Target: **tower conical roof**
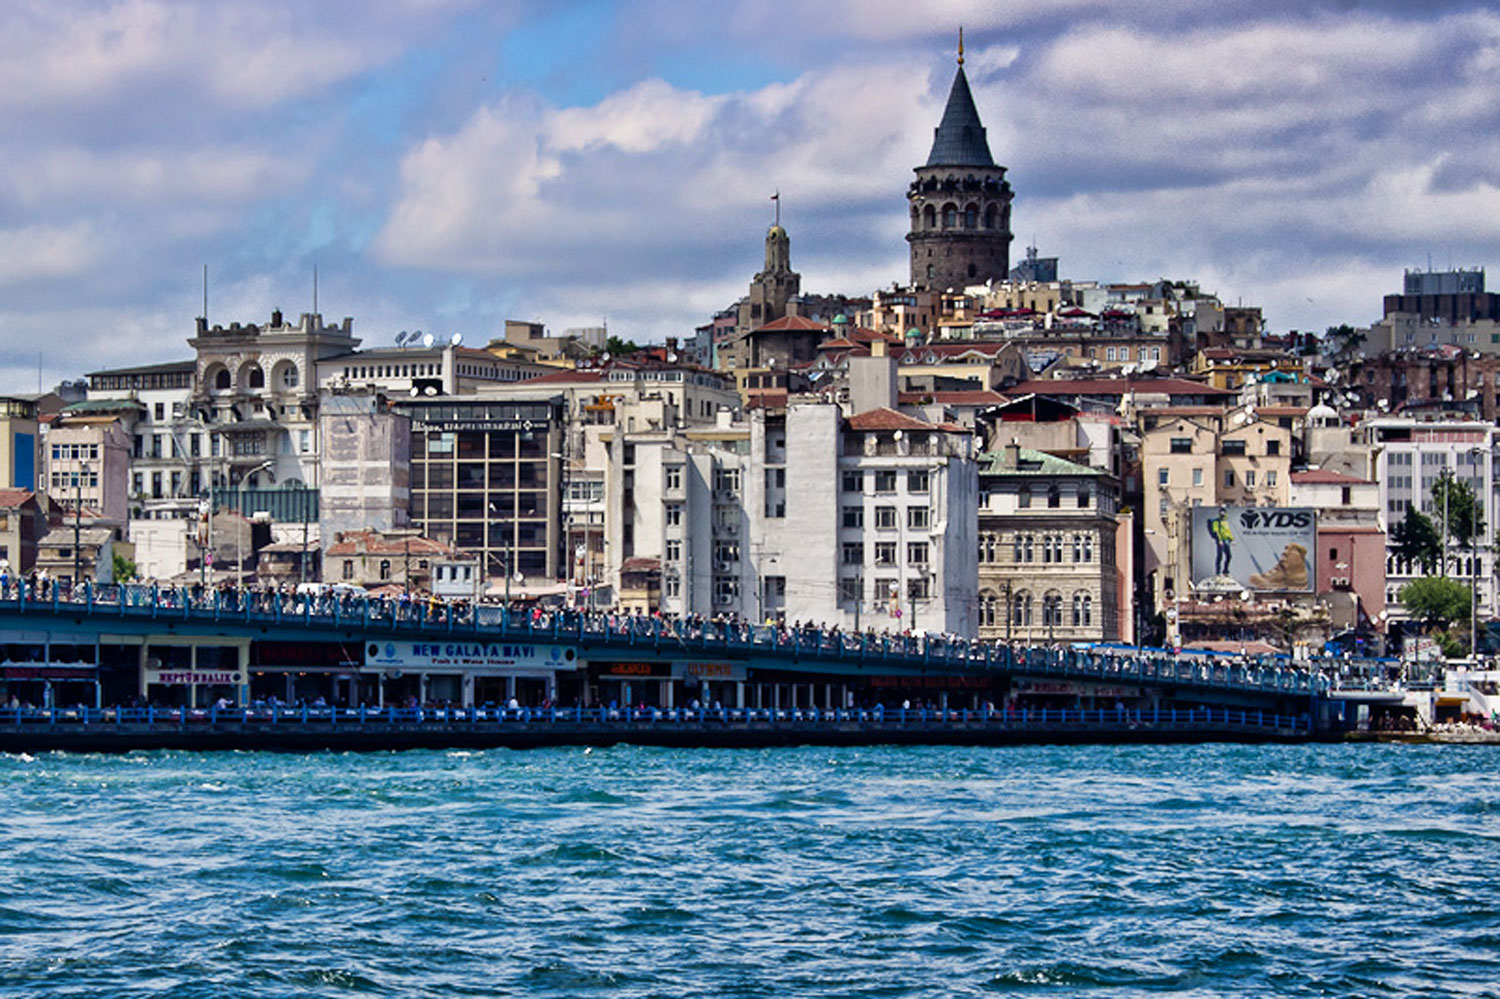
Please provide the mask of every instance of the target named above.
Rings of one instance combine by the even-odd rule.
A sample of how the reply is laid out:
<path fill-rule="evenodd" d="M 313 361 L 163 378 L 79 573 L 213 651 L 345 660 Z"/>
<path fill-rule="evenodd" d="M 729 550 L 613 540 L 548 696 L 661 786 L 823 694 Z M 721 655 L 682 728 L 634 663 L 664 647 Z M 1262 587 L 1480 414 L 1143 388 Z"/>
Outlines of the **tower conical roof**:
<path fill-rule="evenodd" d="M 986 131 L 981 122 L 963 68 L 960 64 L 955 75 L 942 119 L 935 131 L 934 140 L 926 166 L 995 166 L 987 143 Z"/>

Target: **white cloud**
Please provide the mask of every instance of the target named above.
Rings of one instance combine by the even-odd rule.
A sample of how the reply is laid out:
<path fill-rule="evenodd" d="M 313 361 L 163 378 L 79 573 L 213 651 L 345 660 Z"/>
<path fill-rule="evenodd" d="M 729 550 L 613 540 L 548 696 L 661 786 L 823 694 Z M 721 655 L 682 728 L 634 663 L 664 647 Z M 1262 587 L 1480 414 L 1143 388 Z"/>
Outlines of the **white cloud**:
<path fill-rule="evenodd" d="M 10 229 L 0 229 L 0 285 L 8 285 L 33 280 L 83 276 L 98 263 L 98 235 L 88 224 L 78 223 L 67 226 L 33 225 Z"/>

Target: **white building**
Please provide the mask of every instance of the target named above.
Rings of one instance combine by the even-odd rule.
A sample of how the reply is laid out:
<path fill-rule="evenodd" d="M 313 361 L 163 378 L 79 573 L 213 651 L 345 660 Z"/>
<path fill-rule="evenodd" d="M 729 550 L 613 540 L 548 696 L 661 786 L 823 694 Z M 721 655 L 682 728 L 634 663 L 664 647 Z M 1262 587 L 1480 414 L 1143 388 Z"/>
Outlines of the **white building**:
<path fill-rule="evenodd" d="M 662 560 L 662 611 L 675 614 L 732 614 L 754 620 L 775 619 L 881 630 L 926 630 L 973 635 L 976 624 L 976 538 L 977 480 L 970 432 L 958 426 L 931 424 L 883 407 L 845 419 L 836 404 L 793 403 L 783 415 L 754 410 L 744 422 L 723 418 L 716 427 L 674 432 L 621 433 L 612 441 L 607 482 L 609 567 L 616 573 L 625 558 L 644 556 Z"/>
<path fill-rule="evenodd" d="M 1493 536 L 1500 510 L 1500 484 L 1496 477 L 1496 448 L 1500 441 L 1500 428 L 1485 423 L 1448 419 L 1416 419 L 1404 417 L 1384 417 L 1369 421 L 1370 441 L 1375 450 L 1375 478 L 1379 488 L 1381 525 L 1390 540 L 1392 528 L 1401 522 L 1409 505 L 1430 517 L 1441 519 L 1442 511 L 1433 507 L 1433 486 L 1445 471 L 1469 484 L 1482 503 L 1487 536 Z M 1495 549 L 1481 545 L 1475 553 L 1459 549 L 1450 540 L 1446 548 L 1442 575 L 1463 581 L 1476 581 L 1481 615 L 1495 616 Z M 1425 574 L 1420 566 L 1401 561 L 1388 539 L 1386 598 L 1392 616 L 1404 614 L 1397 595 L 1403 585 Z"/>

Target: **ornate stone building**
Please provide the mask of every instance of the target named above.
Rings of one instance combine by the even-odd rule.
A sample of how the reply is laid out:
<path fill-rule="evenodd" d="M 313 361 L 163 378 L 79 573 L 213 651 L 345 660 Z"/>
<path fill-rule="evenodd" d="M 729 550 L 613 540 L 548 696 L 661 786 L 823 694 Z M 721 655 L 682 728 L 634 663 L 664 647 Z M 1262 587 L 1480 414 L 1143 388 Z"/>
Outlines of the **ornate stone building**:
<path fill-rule="evenodd" d="M 958 69 L 926 165 L 915 168 L 916 180 L 909 186 L 911 285 L 941 290 L 1009 278 L 1010 221 L 1013 192 L 1005 177 L 1006 169 L 994 163 L 963 68 L 963 51 L 960 39 Z"/>

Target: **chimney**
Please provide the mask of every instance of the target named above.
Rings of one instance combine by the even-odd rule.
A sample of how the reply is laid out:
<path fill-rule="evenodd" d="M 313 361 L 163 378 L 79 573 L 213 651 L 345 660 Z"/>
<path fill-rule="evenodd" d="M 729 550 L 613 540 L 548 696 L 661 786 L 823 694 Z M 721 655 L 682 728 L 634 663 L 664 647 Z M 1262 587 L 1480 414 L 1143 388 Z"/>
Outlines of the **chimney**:
<path fill-rule="evenodd" d="M 1013 437 L 1010 443 L 1005 446 L 1004 451 L 1004 467 L 1008 469 L 1019 469 L 1021 449 L 1018 438 Z"/>

